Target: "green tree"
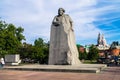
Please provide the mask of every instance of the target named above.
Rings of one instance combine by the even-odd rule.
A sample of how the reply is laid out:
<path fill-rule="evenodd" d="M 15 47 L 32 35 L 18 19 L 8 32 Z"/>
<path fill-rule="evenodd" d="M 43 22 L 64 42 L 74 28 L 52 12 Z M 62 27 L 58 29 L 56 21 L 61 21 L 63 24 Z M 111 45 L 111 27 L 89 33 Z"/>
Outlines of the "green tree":
<path fill-rule="evenodd" d="M 86 51 L 84 52 L 79 52 L 79 59 L 82 60 L 86 60 L 87 58 L 88 53 Z"/>
<path fill-rule="evenodd" d="M 44 40 L 41 38 L 39 38 L 35 40 L 34 43 L 35 48 L 36 47 L 40 47 L 41 48 L 45 46 Z"/>
<path fill-rule="evenodd" d="M 38 62 L 41 64 L 47 64 L 48 60 L 48 51 L 49 53 L 48 43 L 45 43 L 42 38 L 39 38 L 34 41 L 34 45 L 26 43 L 24 43 L 23 42 L 22 47 L 20 47 L 18 51 L 21 56 L 21 57 L 23 60 L 28 59 L 34 61 L 35 63 Z M 29 60 L 28 63 L 30 62 Z"/>
<path fill-rule="evenodd" d="M 24 30 L 22 27 L 18 27 L 16 30 L 16 36 L 19 42 L 22 42 L 20 41 L 25 40 L 25 36 L 22 35 L 24 34 L 22 34 Z"/>
<path fill-rule="evenodd" d="M 17 28 L 16 26 L 12 24 L 8 24 L 4 21 L 0 20 L 0 44 L 1 52 L 0 52 L 2 55 L 5 54 L 3 55 L 8 54 L 16 54 L 18 49 L 21 45 L 22 44 L 21 41 L 26 38 L 22 35 L 22 34 L 24 30 L 25 29 L 23 29 L 20 27 Z M 22 31 L 21 32 L 17 30 L 22 29 Z M 21 39 L 18 38 L 19 36 L 20 38 Z M 18 35 L 19 34 L 21 35 Z M 21 36 L 23 37 L 20 37 Z"/>
<path fill-rule="evenodd" d="M 95 45 L 91 45 L 89 49 L 88 58 L 88 59 L 92 61 L 92 60 L 96 60 L 98 57 L 98 55 L 99 51 Z"/>
<path fill-rule="evenodd" d="M 88 55 L 86 51 L 85 52 L 85 48 L 84 51 L 81 51 L 79 50 L 81 46 L 82 48 L 83 46 L 79 44 L 77 44 L 77 46 L 79 54 L 79 59 L 82 60 L 86 60 L 87 59 L 87 55 Z"/>
<path fill-rule="evenodd" d="M 33 54 L 32 53 L 34 52 L 34 48 L 33 48 L 32 44 L 29 44 L 24 42 L 21 47 L 19 47 L 18 51 L 17 51 L 20 55 L 22 59 L 28 58 L 30 59 L 34 58 L 32 56 Z"/>
<path fill-rule="evenodd" d="M 47 63 L 48 61 L 48 55 L 49 51 L 48 44 L 44 42 L 45 41 L 41 38 L 39 38 L 34 41 L 34 45 L 36 49 L 34 50 L 36 50 L 35 55 L 36 53 L 36 58 L 38 59 L 40 63 Z"/>

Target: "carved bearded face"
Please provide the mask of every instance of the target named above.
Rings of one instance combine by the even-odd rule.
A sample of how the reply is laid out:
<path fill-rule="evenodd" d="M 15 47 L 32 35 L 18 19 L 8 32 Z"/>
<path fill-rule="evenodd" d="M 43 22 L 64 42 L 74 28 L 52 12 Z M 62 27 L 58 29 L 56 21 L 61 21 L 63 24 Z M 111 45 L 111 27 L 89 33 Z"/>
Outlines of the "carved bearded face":
<path fill-rule="evenodd" d="M 59 8 L 58 13 L 58 15 L 62 16 L 64 13 L 65 12 L 63 8 Z"/>

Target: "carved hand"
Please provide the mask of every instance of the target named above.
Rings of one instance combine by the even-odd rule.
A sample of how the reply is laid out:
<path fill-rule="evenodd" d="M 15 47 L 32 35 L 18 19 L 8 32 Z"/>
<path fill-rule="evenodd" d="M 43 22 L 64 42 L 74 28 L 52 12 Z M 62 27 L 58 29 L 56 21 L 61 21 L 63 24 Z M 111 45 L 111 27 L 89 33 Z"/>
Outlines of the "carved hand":
<path fill-rule="evenodd" d="M 53 25 L 58 26 L 60 25 L 60 22 L 56 21 L 57 22 L 53 22 Z"/>

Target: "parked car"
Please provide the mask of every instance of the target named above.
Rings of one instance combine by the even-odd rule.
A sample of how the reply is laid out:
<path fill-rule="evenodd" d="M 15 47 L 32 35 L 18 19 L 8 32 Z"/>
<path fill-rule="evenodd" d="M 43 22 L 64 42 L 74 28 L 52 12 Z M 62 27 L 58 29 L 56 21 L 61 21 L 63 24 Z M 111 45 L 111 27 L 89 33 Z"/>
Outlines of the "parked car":
<path fill-rule="evenodd" d="M 109 58 L 101 57 L 97 59 L 97 61 L 98 63 L 107 64 L 112 62 L 113 61 Z"/>
<path fill-rule="evenodd" d="M 120 57 L 116 56 L 109 56 L 111 57 L 108 56 L 107 58 L 103 57 L 98 58 L 97 61 L 98 63 L 107 64 L 116 64 L 116 65 L 120 64 Z"/>

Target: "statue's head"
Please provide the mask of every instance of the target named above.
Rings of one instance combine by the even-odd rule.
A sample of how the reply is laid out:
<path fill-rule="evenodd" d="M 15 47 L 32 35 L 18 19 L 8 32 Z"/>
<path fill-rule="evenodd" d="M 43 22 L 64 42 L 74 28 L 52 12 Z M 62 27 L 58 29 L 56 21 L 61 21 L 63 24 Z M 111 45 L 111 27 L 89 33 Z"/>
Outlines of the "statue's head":
<path fill-rule="evenodd" d="M 58 15 L 63 15 L 65 12 L 66 11 L 62 8 L 59 8 L 58 11 Z"/>

